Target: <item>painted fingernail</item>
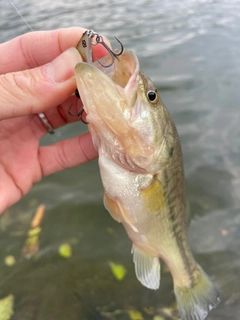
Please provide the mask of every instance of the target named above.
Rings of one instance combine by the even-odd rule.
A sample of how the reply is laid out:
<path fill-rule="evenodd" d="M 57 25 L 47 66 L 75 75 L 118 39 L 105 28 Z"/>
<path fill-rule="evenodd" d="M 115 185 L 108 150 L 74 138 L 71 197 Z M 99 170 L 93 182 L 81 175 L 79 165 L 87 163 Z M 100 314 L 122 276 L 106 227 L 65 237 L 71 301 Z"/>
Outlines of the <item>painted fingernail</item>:
<path fill-rule="evenodd" d="M 77 63 L 81 62 L 83 61 L 80 54 L 79 53 L 76 48 L 69 48 L 59 56 L 56 58 L 50 63 L 46 65 L 46 73 L 48 77 L 49 78 L 54 82 L 62 82 L 67 80 L 74 76 L 74 69 Z"/>

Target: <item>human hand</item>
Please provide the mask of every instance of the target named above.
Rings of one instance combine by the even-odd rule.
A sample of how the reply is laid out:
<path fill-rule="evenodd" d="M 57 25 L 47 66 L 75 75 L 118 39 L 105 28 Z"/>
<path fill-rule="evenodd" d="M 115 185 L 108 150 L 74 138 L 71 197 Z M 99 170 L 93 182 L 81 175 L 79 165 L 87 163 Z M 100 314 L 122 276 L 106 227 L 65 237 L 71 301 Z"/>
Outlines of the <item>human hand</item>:
<path fill-rule="evenodd" d="M 0 213 L 16 202 L 30 190 L 32 186 L 46 176 L 58 171 L 78 165 L 90 160 L 97 156 L 89 133 L 70 139 L 61 141 L 50 146 L 39 147 L 39 139 L 48 133 L 37 114 L 43 112 L 53 128 L 58 128 L 68 123 L 79 120 L 67 114 L 69 107 L 73 105 L 71 109 L 72 113 L 81 109 L 81 101 L 71 94 L 76 90 L 76 84 L 74 76 L 74 68 L 77 63 L 83 61 L 75 48 L 85 29 L 79 28 L 69 28 L 52 31 L 34 32 L 26 34 L 0 45 L 0 158 Z M 93 60 L 100 58 L 106 54 L 106 50 L 101 46 L 93 46 Z"/>

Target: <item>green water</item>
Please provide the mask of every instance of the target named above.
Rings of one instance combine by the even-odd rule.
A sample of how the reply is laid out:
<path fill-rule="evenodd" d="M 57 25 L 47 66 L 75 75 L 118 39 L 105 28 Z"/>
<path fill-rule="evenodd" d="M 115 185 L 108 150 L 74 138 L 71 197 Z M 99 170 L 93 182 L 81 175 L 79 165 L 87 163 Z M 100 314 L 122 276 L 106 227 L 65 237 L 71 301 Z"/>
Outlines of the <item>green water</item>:
<path fill-rule="evenodd" d="M 189 232 L 190 243 L 197 260 L 217 285 L 221 294 L 221 305 L 209 314 L 208 320 L 237 320 L 240 315 L 240 207 L 239 203 L 240 185 L 240 116 L 239 105 L 240 97 L 239 84 L 240 28 L 239 19 L 240 5 L 238 1 L 150 1 L 90 1 L 68 1 L 39 2 L 35 1 L 16 1 L 17 6 L 34 30 L 40 30 L 77 25 L 91 28 L 111 38 L 115 35 L 123 42 L 124 46 L 137 52 L 142 69 L 155 83 L 178 128 L 183 150 L 187 193 L 193 217 Z M 167 316 L 164 308 L 169 308 L 175 302 L 170 274 L 163 268 L 160 290 L 152 291 L 145 288 L 136 280 L 131 253 L 131 243 L 122 227 L 111 218 L 104 208 L 102 202 L 103 192 L 96 160 L 85 165 L 50 176 L 34 187 L 30 193 L 0 218 L 0 298 L 13 294 L 15 298 L 13 320 L 56 320 L 129 319 L 129 310 L 137 309 L 144 319 L 152 319 L 156 314 L 168 319 L 174 319 L 174 308 L 170 309 L 173 315 Z M 29 261 L 23 257 L 22 252 L 32 218 L 38 204 L 46 204 L 46 211 L 42 226 L 39 253 Z M 1 1 L 0 6 L 0 42 L 29 31 L 8 2 Z M 87 129 L 81 122 L 58 130 L 55 136 L 46 136 L 41 144 L 47 144 L 82 133 Z M 109 266 L 110 261 L 122 265 L 128 270 L 123 280 L 119 281 L 114 277 Z M 73 249 L 71 258 L 65 259 L 59 255 L 58 248 L 63 243 L 69 243 Z M 16 259 L 16 264 L 8 268 L 4 263 L 4 258 L 12 254 Z"/>

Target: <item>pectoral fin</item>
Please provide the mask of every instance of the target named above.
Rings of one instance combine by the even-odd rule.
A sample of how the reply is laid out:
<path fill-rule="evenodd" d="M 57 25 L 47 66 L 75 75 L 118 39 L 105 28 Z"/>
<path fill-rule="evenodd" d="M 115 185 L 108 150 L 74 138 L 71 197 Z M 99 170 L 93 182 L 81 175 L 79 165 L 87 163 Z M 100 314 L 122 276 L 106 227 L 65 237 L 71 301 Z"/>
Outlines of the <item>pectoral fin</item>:
<path fill-rule="evenodd" d="M 158 258 L 159 257 L 153 257 L 146 254 L 139 249 L 133 245 L 132 250 L 133 256 L 133 260 L 135 265 L 135 269 L 136 275 L 139 281 L 145 286 L 150 289 L 154 289 L 155 290 L 159 288 L 160 284 L 160 262 Z"/>
<path fill-rule="evenodd" d="M 160 212 L 164 209 L 165 205 L 165 195 L 164 190 L 160 182 L 155 178 L 149 187 L 145 189 L 141 189 L 140 192 L 142 197 L 143 197 L 146 207 L 147 208 L 149 212 L 156 213 Z"/>

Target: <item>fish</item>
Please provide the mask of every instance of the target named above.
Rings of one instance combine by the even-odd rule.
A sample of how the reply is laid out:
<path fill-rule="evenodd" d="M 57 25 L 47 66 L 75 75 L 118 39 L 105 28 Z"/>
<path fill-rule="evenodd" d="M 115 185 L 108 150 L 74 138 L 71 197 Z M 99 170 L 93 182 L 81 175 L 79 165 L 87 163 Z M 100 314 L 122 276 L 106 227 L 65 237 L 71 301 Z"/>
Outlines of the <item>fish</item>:
<path fill-rule="evenodd" d="M 92 137 L 93 143 L 99 155 L 99 165 L 101 178 L 104 190 L 104 205 L 111 215 L 117 222 L 122 223 L 132 243 L 132 251 L 136 277 L 145 287 L 155 290 L 160 287 L 160 259 L 164 261 L 171 273 L 173 280 L 174 291 L 180 315 L 183 320 L 204 320 L 210 311 L 217 306 L 220 300 L 218 291 L 208 276 L 195 260 L 191 251 L 187 235 L 189 220 L 184 184 L 184 175 L 183 162 L 180 141 L 176 127 L 168 111 L 162 101 L 159 92 L 149 77 L 140 70 L 139 60 L 133 51 L 126 49 L 112 61 L 113 56 L 109 54 L 101 59 L 99 65 L 98 61 L 91 63 L 83 62 L 76 65 L 75 72 L 77 86 L 87 117 L 88 127 Z"/>

